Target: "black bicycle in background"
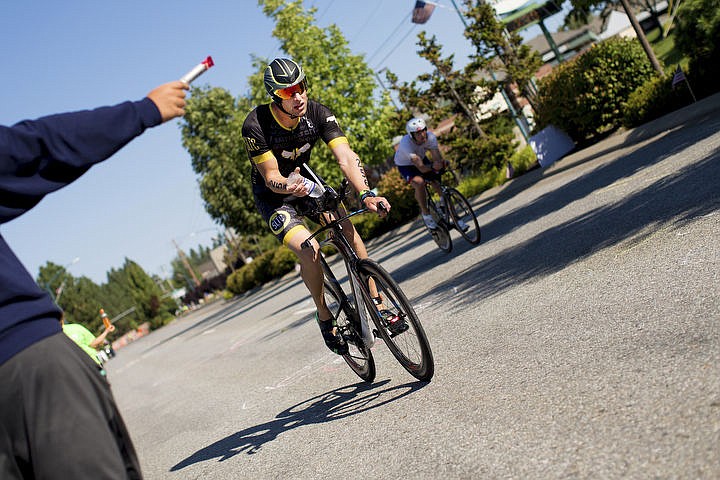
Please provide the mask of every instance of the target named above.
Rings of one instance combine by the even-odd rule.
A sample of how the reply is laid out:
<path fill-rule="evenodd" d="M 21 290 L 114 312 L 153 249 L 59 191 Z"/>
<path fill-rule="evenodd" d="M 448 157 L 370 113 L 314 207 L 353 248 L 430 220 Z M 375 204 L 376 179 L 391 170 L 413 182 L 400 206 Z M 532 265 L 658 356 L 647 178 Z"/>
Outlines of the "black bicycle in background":
<path fill-rule="evenodd" d="M 443 180 L 444 171 L 426 180 L 425 186 L 427 195 L 427 209 L 437 224 L 437 228 L 433 229 L 426 227 L 433 239 L 441 250 L 449 253 L 453 248 L 450 229 L 456 229 L 464 239 L 472 244 L 478 244 L 481 239 L 481 234 L 478 220 L 468 200 L 456 189 L 446 184 Z M 440 185 L 441 194 L 439 197 L 433 187 L 429 184 L 430 180 L 436 180 Z"/>
<path fill-rule="evenodd" d="M 345 266 L 349 286 L 345 289 L 339 280 L 343 276 L 334 274 L 322 253 L 320 259 L 325 278 L 325 299 L 337 323 L 339 331 L 348 344 L 349 352 L 343 356 L 345 361 L 358 376 L 368 382 L 372 382 L 376 374 L 375 361 L 371 350 L 377 338 L 381 338 L 395 358 L 412 376 L 422 381 L 430 381 L 434 373 L 434 360 L 426 334 L 412 306 L 399 286 L 387 271 L 375 261 L 368 259 L 360 259 L 343 233 L 351 217 L 368 212 L 365 207 L 348 213 L 342 203 L 346 195 L 348 182 L 344 179 L 337 191 L 325 184 L 325 193 L 313 203 L 318 206 L 311 212 L 304 212 L 325 218 L 323 224 L 303 244 L 303 248 L 311 248 L 311 240 L 316 237 L 321 247 L 331 245 L 339 253 Z M 311 172 L 317 181 L 321 180 Z"/>

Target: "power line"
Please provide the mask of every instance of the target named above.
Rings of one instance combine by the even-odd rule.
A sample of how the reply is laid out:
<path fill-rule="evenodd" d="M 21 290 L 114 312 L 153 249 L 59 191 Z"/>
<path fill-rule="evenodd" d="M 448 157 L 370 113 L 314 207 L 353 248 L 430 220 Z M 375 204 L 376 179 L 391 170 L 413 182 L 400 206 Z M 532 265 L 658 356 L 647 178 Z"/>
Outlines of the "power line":
<path fill-rule="evenodd" d="M 323 18 L 328 11 L 330 11 L 332 6 L 335 1 L 336 0 L 332 0 L 326 7 L 326 9 L 315 19 L 317 23 L 318 22 Z"/>
<path fill-rule="evenodd" d="M 384 64 L 385 60 L 391 55 L 395 52 L 400 45 L 407 37 L 410 33 L 412 33 L 417 25 L 413 24 L 412 26 L 407 32 L 393 48 L 378 64 L 378 66 L 380 66 Z"/>
<path fill-rule="evenodd" d="M 385 47 L 390 40 L 397 32 L 407 21 L 410 17 L 413 11 L 410 11 L 401 21 L 398 25 L 382 44 L 376 50 L 373 54 L 369 56 L 367 60 L 369 64 L 372 60 L 378 53 L 381 49 Z M 403 38 L 404 38 L 408 35 L 406 34 Z M 413 26 L 414 29 L 414 23 Z"/>
<path fill-rule="evenodd" d="M 353 42 L 360 34 L 370 22 L 374 17 L 378 10 L 383 6 L 382 2 L 378 2 L 377 6 L 376 6 L 374 11 L 369 15 L 363 24 L 350 41 L 351 42 Z"/>

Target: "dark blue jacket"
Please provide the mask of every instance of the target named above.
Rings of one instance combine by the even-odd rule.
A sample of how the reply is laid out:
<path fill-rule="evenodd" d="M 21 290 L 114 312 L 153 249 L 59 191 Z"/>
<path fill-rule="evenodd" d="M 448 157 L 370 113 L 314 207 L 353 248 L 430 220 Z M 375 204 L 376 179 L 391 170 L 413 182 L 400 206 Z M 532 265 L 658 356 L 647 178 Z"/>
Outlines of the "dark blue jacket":
<path fill-rule="evenodd" d="M 11 127 L 0 126 L 0 224 L 4 224 L 31 209 L 46 195 L 69 184 L 78 178 L 93 165 L 108 158 L 146 129 L 161 123 L 160 112 L 149 98 L 134 102 L 125 102 L 115 106 L 54 115 L 31 121 L 23 121 Z M 60 331 L 60 311 L 47 293 L 39 287 L 0 234 L 0 365 L 35 342 Z M 47 236 L 47 242 L 57 241 L 49 231 L 40 231 L 36 234 Z"/>

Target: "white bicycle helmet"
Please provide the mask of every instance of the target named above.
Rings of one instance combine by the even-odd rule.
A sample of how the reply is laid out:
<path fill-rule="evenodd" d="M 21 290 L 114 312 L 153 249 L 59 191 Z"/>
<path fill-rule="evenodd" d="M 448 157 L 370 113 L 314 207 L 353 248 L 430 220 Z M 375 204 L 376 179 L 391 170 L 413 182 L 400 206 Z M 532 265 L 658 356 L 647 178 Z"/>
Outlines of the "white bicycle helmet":
<path fill-rule="evenodd" d="M 407 122 L 406 127 L 406 131 L 410 134 L 427 129 L 427 126 L 425 122 L 422 118 L 414 118 Z"/>

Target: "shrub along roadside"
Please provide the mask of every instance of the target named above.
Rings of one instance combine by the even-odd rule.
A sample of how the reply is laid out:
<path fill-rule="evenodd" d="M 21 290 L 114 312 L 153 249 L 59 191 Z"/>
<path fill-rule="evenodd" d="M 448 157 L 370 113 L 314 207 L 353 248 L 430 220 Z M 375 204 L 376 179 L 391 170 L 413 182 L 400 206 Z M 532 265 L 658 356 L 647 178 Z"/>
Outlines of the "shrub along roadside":
<path fill-rule="evenodd" d="M 631 94 L 626 102 L 622 122 L 623 126 L 627 128 L 636 127 L 687 105 L 693 101 L 691 94 L 684 84 L 677 88 L 672 88 L 672 74 L 667 78 L 653 77 L 640 86 Z"/>
<path fill-rule="evenodd" d="M 296 261 L 296 257 L 293 252 L 283 245 L 279 245 L 277 248 L 267 251 L 228 276 L 226 286 L 227 290 L 236 295 L 243 293 L 276 278 L 281 277 L 295 268 Z"/>
<path fill-rule="evenodd" d="M 584 144 L 612 131 L 620 126 L 623 119 L 624 105 L 633 91 L 654 75 L 654 71 L 638 40 L 614 38 L 594 45 L 586 52 L 559 66 L 549 75 L 540 81 L 540 91 L 537 112 L 538 131 L 551 124 L 564 131 L 576 142 Z"/>

